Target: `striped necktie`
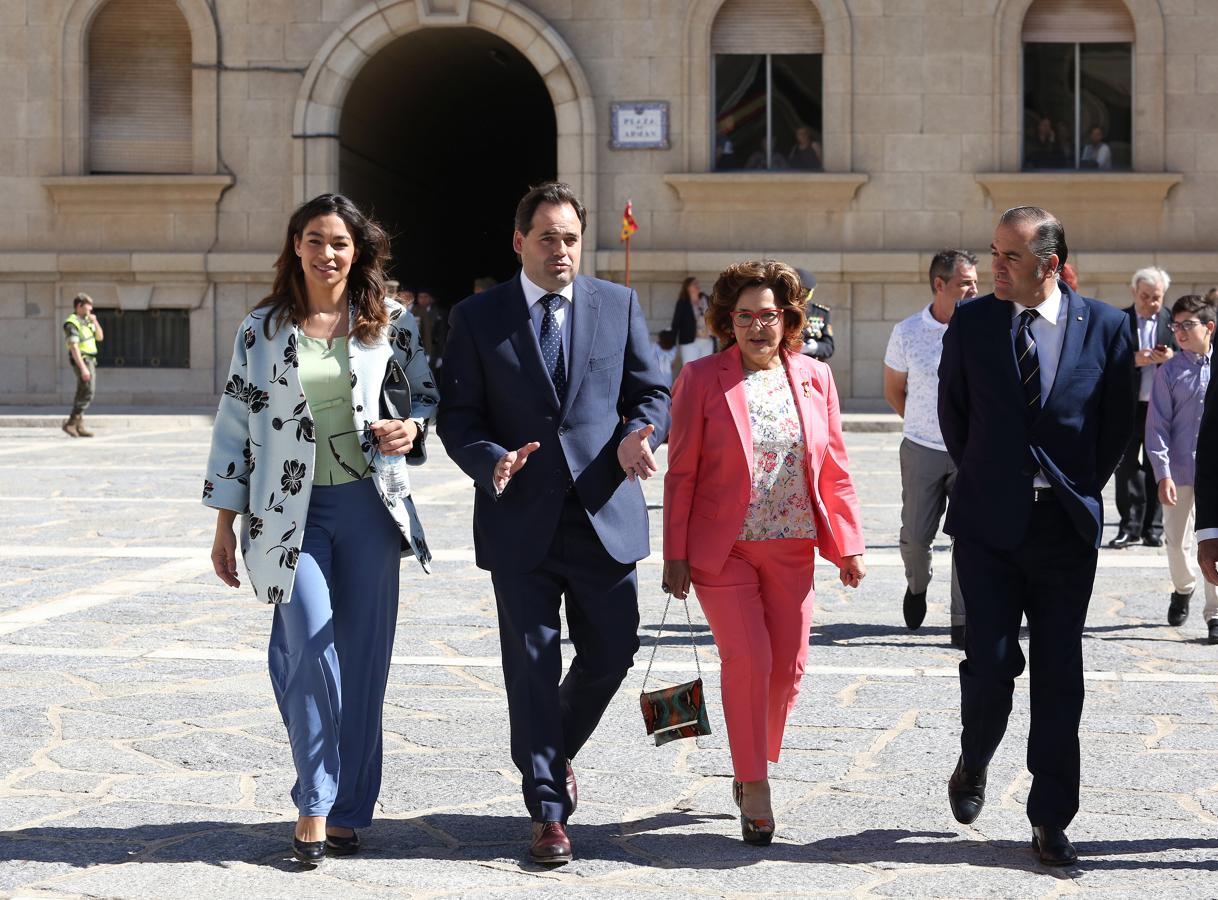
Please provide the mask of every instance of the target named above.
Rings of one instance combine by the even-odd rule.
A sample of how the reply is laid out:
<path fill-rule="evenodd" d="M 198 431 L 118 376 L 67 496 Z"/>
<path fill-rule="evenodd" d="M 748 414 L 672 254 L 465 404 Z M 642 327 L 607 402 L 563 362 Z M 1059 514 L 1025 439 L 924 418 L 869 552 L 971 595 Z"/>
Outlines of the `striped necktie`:
<path fill-rule="evenodd" d="M 1029 419 L 1038 414 L 1041 408 L 1041 384 L 1039 376 L 1039 362 L 1035 340 L 1031 331 L 1032 322 L 1040 316 L 1036 309 L 1029 309 L 1022 312 L 1019 317 L 1019 325 L 1014 338 L 1015 350 L 1023 392 L 1026 401 L 1025 414 Z"/>

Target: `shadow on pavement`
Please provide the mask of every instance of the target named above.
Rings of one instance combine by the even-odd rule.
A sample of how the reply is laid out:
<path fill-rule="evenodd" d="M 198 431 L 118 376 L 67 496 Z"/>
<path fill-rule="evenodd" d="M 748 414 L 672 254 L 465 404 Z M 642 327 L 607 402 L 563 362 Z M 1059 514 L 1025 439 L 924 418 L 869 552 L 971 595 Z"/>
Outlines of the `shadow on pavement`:
<path fill-rule="evenodd" d="M 962 865 L 1043 871 L 1026 841 L 981 841 L 960 839 L 955 832 L 872 829 L 802 844 L 783 841 L 781 821 L 776 842 L 767 848 L 751 847 L 740 840 L 734 816 L 676 810 L 625 823 L 570 825 L 577 862 L 587 859 L 666 868 L 731 869 L 763 862 L 842 864 Z M 295 873 L 312 870 L 290 859 L 290 820 L 253 824 L 207 821 L 135 826 L 129 829 L 45 826 L 0 834 L 0 860 L 65 863 L 80 868 L 124 862 L 143 863 L 199 862 L 220 865 L 240 860 Z M 442 813 L 405 819 L 379 819 L 361 834 L 365 846 L 357 858 L 326 861 L 325 866 L 357 865 L 359 859 L 421 859 L 467 861 L 518 859 L 523 869 L 540 869 L 524 859 L 529 833 L 525 817 L 453 813 Z M 1150 838 L 1146 839 L 1078 842 L 1079 870 L 1218 870 L 1218 839 Z M 1194 851 L 1207 851 L 1205 859 L 1121 859 Z M 716 824 L 717 832 L 680 833 L 677 829 L 704 828 Z"/>
<path fill-rule="evenodd" d="M 907 648 L 923 646 L 950 648 L 950 628 L 946 626 L 925 626 L 913 631 L 903 625 L 891 625 L 876 623 L 863 623 L 843 622 L 819 625 L 814 619 L 810 642 L 811 646 L 835 644 L 849 642 L 858 646 L 889 646 Z M 874 640 L 878 638 L 898 638 L 903 640 Z M 915 636 L 927 640 L 914 640 Z"/>

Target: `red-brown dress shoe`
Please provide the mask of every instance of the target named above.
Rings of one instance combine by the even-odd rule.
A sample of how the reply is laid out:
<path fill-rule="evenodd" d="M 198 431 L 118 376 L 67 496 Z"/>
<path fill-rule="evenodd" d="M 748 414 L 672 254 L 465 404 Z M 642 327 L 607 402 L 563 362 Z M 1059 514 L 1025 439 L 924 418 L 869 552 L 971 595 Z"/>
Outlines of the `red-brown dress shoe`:
<path fill-rule="evenodd" d="M 543 823 L 534 822 L 532 840 L 529 850 L 529 858 L 536 863 L 546 865 L 561 865 L 570 861 L 573 857 L 572 847 L 564 823 L 548 821 Z"/>
<path fill-rule="evenodd" d="M 578 796 L 578 789 L 575 774 L 570 761 L 568 759 L 566 771 L 566 789 L 570 802 L 570 814 L 574 814 L 577 806 Z"/>

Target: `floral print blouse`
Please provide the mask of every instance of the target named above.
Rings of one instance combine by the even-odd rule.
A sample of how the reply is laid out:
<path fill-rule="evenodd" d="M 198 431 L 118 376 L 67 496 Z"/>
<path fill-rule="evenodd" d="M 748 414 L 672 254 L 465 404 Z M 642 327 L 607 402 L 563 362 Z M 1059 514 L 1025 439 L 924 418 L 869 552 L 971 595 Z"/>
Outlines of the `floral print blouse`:
<path fill-rule="evenodd" d="M 804 468 L 805 444 L 800 420 L 785 367 L 745 372 L 744 381 L 753 446 L 753 467 L 749 506 L 737 540 L 745 541 L 784 539 L 815 539 L 816 531 L 807 475 Z"/>

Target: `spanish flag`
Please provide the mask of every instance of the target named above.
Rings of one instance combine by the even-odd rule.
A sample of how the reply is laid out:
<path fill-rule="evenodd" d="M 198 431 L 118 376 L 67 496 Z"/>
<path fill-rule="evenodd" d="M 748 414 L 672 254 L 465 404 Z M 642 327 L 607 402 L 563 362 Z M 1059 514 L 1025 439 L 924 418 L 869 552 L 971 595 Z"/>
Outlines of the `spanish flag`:
<path fill-rule="evenodd" d="M 621 230 L 620 241 L 624 242 L 629 241 L 630 237 L 638 231 L 638 226 L 632 214 L 632 203 L 628 200 L 623 214 Z"/>

